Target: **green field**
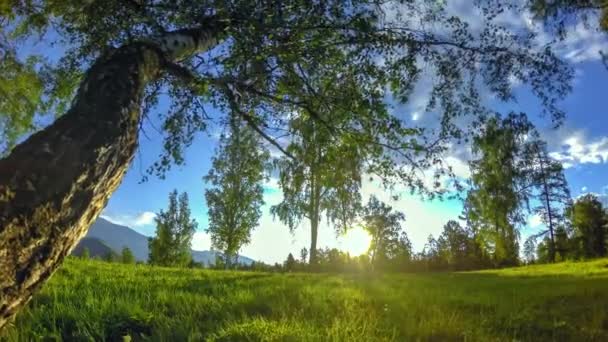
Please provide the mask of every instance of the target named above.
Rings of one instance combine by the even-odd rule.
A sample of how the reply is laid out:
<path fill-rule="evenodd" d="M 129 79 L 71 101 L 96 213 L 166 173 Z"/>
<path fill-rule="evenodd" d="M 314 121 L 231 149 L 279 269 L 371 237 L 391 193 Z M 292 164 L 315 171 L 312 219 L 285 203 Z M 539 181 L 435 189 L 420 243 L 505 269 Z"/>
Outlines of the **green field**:
<path fill-rule="evenodd" d="M 508 341 L 570 340 L 575 341 L 608 341 L 608 259 L 582 263 L 569 263 L 470 273 L 371 275 L 278 274 L 158 268 L 142 265 L 126 265 L 69 259 L 1 337 L 2 341 L 26 341 L 43 339 L 73 341 L 84 340 L 122 340 L 127 334 L 132 340 L 281 341 Z"/>

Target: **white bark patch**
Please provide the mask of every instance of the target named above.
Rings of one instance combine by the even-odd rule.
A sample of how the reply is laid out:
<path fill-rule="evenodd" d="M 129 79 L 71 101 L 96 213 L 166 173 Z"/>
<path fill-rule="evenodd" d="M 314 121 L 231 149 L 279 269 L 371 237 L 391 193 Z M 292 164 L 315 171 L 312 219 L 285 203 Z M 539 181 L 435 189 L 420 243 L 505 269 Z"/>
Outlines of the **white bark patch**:
<path fill-rule="evenodd" d="M 195 51 L 197 47 L 195 42 L 192 36 L 184 34 L 176 33 L 168 33 L 162 37 L 159 44 L 162 50 L 173 60 L 177 60 L 187 56 L 191 54 Z"/>
<path fill-rule="evenodd" d="M 209 32 L 201 31 L 197 40 L 192 34 L 190 34 L 183 32 L 169 32 L 156 39 L 156 43 L 160 46 L 161 49 L 170 59 L 175 61 L 184 59 L 199 52 L 208 50 L 216 41 Z"/>

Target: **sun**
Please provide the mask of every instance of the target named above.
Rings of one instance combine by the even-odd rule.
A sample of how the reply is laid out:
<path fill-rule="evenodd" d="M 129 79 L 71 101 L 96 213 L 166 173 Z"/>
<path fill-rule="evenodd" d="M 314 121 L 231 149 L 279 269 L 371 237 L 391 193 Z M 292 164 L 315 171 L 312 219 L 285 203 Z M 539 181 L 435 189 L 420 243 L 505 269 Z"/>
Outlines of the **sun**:
<path fill-rule="evenodd" d="M 358 256 L 367 253 L 371 241 L 371 237 L 366 231 L 359 227 L 356 227 L 349 230 L 345 235 L 341 236 L 340 240 L 341 250 L 348 252 L 352 256 Z"/>

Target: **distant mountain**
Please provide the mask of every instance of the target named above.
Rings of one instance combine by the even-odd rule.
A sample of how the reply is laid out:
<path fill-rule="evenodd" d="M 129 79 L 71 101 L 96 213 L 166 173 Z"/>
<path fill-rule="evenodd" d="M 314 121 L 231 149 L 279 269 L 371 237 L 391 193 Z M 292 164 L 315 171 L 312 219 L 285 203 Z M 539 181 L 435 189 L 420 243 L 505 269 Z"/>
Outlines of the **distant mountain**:
<path fill-rule="evenodd" d="M 104 242 L 97 238 L 86 237 L 83 238 L 72 252 L 72 255 L 81 256 L 85 248 L 89 250 L 89 256 L 92 258 L 103 258 L 110 253 L 116 253 L 112 249 L 104 243 Z"/>
<path fill-rule="evenodd" d="M 147 261 L 148 255 L 148 237 L 135 231 L 131 228 L 113 223 L 100 217 L 93 224 L 90 228 L 86 236 L 87 237 L 99 239 L 117 253 L 121 253 L 123 248 L 128 247 L 133 253 L 137 261 Z"/>
<path fill-rule="evenodd" d="M 100 248 L 99 243 L 119 254 L 124 247 L 128 247 L 133 253 L 137 261 L 147 262 L 149 252 L 148 247 L 148 237 L 135 231 L 131 228 L 113 223 L 100 217 L 96 221 L 90 228 L 87 234 L 71 254 L 75 254 L 78 250 L 80 254 L 85 245 L 89 250 L 92 257 L 93 253 L 92 248 Z M 200 251 L 192 250 L 192 256 L 194 261 L 206 265 L 215 263 L 218 252 L 212 251 Z M 250 265 L 254 260 L 244 256 L 239 256 L 238 260 L 240 264 Z M 106 250 L 102 255 L 108 254 Z"/>
<path fill-rule="evenodd" d="M 205 265 L 214 264 L 217 256 L 222 254 L 216 251 L 200 251 L 192 250 L 192 257 L 194 261 L 201 263 Z M 251 265 L 254 261 L 253 259 L 240 255 L 239 254 L 238 259 L 239 264 L 246 265 Z"/>

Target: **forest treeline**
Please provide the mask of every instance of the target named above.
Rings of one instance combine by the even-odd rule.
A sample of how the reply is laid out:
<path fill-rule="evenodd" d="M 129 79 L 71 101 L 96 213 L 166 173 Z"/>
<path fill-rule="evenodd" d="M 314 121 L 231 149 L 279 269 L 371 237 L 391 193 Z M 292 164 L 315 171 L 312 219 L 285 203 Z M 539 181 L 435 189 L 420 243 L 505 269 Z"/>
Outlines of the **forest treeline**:
<path fill-rule="evenodd" d="M 249 242 L 260 217 L 263 200 L 263 183 L 269 174 L 284 166 L 285 160 L 272 164 L 267 150 L 246 123 L 233 119 L 227 124 L 211 168 L 205 179 L 210 185 L 205 192 L 209 213 L 209 225 L 206 230 L 210 235 L 213 249 L 219 252 L 214 265 L 203 265 L 192 262 L 188 248 L 197 225 L 191 218 L 187 195 L 173 192 L 169 195 L 169 208 L 156 216 L 156 236 L 150 239 L 149 264 L 169 266 L 212 267 L 218 269 L 238 268 L 244 270 L 346 272 L 379 271 L 404 272 L 481 269 L 603 257 L 606 253 L 608 215 L 599 197 L 591 193 L 572 199 L 562 164 L 547 151 L 547 145 L 524 114 L 511 114 L 503 118 L 496 117 L 488 120 L 472 141 L 470 166 L 471 178 L 466 180 L 451 178 L 442 179 L 446 188 L 438 196 L 460 196 L 464 205 L 462 215 L 447 222 L 438 237 L 429 236 L 422 251 L 415 253 L 407 234 L 406 221 L 407 213 L 401 213 L 372 195 L 364 206 L 357 191 L 349 200 L 352 206 L 345 210 L 334 202 L 331 210 L 346 216 L 336 218 L 336 233 L 344 232 L 356 226 L 364 229 L 372 239 L 365 255 L 353 256 L 337 249 L 302 249 L 298 256 L 288 255 L 284 262 L 272 265 L 256 262 L 248 266 L 238 263 L 238 251 Z M 270 211 L 280 220 L 286 220 L 290 229 L 297 229 L 297 224 L 288 220 L 301 219 L 314 204 L 314 194 L 301 194 L 307 189 L 287 188 L 287 197 Z M 542 223 L 523 240 L 521 236 L 530 215 L 536 215 Z M 296 182 L 294 174 L 288 173 L 280 182 Z M 316 246 L 316 235 L 311 235 L 312 245 Z M 410 222 L 409 227 L 416 229 L 417 222 Z M 331 183 L 323 186 L 329 189 L 337 184 Z"/>

